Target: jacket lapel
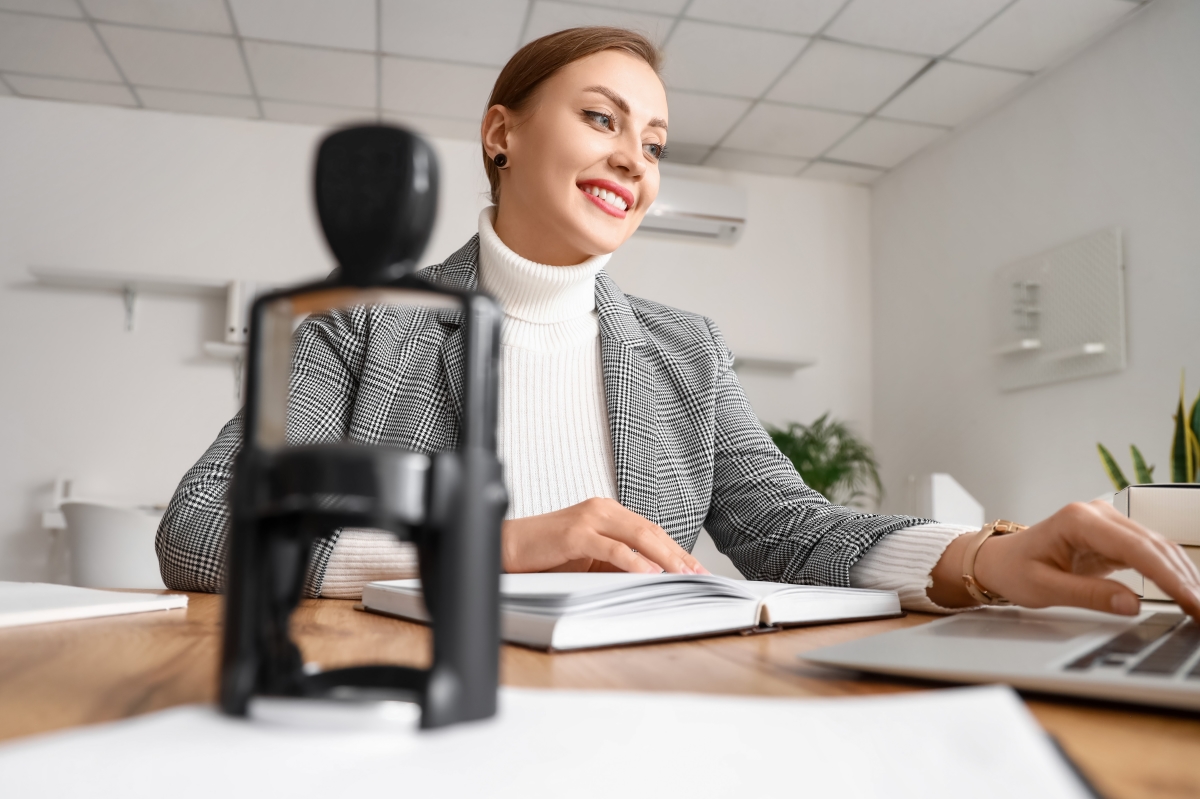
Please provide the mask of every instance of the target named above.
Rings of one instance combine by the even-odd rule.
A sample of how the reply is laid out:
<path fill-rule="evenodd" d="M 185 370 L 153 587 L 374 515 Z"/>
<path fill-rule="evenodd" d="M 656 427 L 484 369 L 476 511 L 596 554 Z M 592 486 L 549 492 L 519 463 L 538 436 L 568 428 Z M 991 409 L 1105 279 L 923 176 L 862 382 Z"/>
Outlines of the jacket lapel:
<path fill-rule="evenodd" d="M 441 353 L 443 371 L 449 391 L 451 405 L 460 429 L 463 415 L 465 356 L 465 338 L 461 311 L 442 311 L 434 311 L 435 318 L 447 331 Z M 423 269 L 419 274 L 426 279 L 454 289 L 476 290 L 478 283 L 478 263 L 479 243 L 477 234 L 443 263 Z"/>
<path fill-rule="evenodd" d="M 623 506 L 658 524 L 658 467 L 657 410 L 654 374 L 643 332 L 625 295 L 605 272 L 601 270 L 596 279 L 596 296 L 600 333 L 602 367 L 615 465 L 619 500 Z"/>

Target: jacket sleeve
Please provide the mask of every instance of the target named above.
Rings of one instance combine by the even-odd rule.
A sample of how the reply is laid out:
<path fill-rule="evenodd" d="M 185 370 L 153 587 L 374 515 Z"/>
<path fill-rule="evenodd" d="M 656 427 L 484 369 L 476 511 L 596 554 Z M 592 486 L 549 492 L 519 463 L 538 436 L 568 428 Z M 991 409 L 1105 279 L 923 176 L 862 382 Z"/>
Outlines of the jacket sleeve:
<path fill-rule="evenodd" d="M 182 479 L 162 519 L 155 540 L 162 578 L 168 589 L 219 593 L 223 588 L 229 519 L 227 496 L 243 434 L 243 421 L 240 413 L 224 426 L 214 443 Z M 348 430 L 364 356 L 368 310 L 356 307 L 350 311 L 326 314 L 306 320 L 297 331 L 290 391 L 287 439 L 291 445 L 343 440 Z M 306 596 L 318 595 L 324 570 L 337 536 L 316 541 L 305 582 Z"/>
<path fill-rule="evenodd" d="M 805 484 L 791 462 L 780 451 L 756 417 L 732 368 L 733 358 L 715 324 L 708 322 L 720 359 L 716 381 L 713 491 L 705 526 L 720 551 L 727 555 L 748 579 L 849 587 L 849 569 L 876 543 L 889 533 L 927 521 L 907 517 L 870 514 L 833 504 Z"/>

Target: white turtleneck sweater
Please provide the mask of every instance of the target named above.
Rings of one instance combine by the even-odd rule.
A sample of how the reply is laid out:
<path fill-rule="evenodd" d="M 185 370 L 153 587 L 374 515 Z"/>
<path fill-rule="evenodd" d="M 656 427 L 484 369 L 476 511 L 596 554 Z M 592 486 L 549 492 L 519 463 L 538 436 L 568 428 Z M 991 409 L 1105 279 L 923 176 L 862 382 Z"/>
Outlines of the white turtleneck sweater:
<path fill-rule="evenodd" d="M 479 285 L 499 301 L 505 313 L 502 329 L 497 442 L 510 498 L 507 518 L 519 518 L 551 512 L 593 497 L 617 498 L 615 469 L 603 382 L 594 282 L 610 255 L 597 256 L 573 267 L 546 266 L 522 258 L 500 241 L 493 228 L 493 207 L 480 212 Z M 906 609 L 941 610 L 925 597 L 932 569 L 951 540 L 970 528 L 937 524 L 904 529 L 885 537 L 850 570 L 852 586 L 897 590 Z M 328 562 L 321 595 L 336 598 L 357 598 L 368 581 L 417 576 L 416 550 L 386 533 L 364 530 L 343 530 Z"/>

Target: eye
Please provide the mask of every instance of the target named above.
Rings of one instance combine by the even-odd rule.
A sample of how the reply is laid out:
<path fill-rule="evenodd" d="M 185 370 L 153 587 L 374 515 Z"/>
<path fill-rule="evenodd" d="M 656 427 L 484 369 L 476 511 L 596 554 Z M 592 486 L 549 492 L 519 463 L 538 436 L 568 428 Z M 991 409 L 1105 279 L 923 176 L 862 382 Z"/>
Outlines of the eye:
<path fill-rule="evenodd" d="M 645 151 L 656 161 L 662 160 L 667 157 L 667 149 L 666 145 L 660 144 L 655 142 L 645 143 L 644 147 Z"/>
<path fill-rule="evenodd" d="M 604 128 L 611 130 L 613 127 L 613 118 L 611 115 L 601 112 L 585 110 L 583 113 L 594 122 Z"/>

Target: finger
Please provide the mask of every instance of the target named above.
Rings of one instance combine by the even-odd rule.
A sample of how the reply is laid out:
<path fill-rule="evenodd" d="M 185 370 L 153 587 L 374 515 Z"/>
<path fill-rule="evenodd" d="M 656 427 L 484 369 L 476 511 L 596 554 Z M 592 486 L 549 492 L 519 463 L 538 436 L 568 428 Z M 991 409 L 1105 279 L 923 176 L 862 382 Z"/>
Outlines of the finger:
<path fill-rule="evenodd" d="M 620 570 L 633 573 L 658 574 L 662 572 L 662 567 L 636 552 L 620 541 L 595 533 L 588 533 L 584 546 L 586 553 L 595 560 L 604 561 Z"/>
<path fill-rule="evenodd" d="M 1148 539 L 1163 555 L 1167 557 L 1188 580 L 1191 584 L 1200 585 L 1200 570 L 1179 546 L 1160 534 L 1144 526 L 1118 511 L 1109 503 L 1102 500 L 1096 500 L 1089 504 L 1097 506 L 1101 514 L 1122 526 L 1134 534 Z"/>
<path fill-rule="evenodd" d="M 660 565 L 665 572 L 678 574 L 692 574 L 696 571 L 689 562 L 690 556 L 660 528 L 652 524 L 645 523 L 634 530 L 632 547 L 645 557 Z"/>
<path fill-rule="evenodd" d="M 1136 594 L 1126 586 L 1108 579 L 1078 575 L 1040 564 L 1034 581 L 1039 587 L 1037 592 L 1040 596 L 1032 601 L 1025 600 L 1022 604 L 1032 607 L 1044 607 L 1052 605 L 1067 605 L 1129 616 L 1137 615 L 1140 611 L 1140 601 Z"/>
<path fill-rule="evenodd" d="M 1092 550 L 1107 558 L 1135 569 L 1145 577 L 1151 579 L 1189 614 L 1200 620 L 1200 584 L 1195 577 L 1195 569 L 1186 569 L 1180 560 L 1186 560 L 1186 554 L 1173 552 L 1170 542 L 1117 514 L 1111 514 L 1100 510 L 1095 511 L 1090 523 L 1074 530 L 1076 549 L 1082 551 Z"/>
<path fill-rule="evenodd" d="M 621 542 L 660 567 L 667 572 L 688 574 L 699 573 L 698 562 L 661 528 L 628 509 L 618 506 L 617 510 L 597 532 Z"/>

